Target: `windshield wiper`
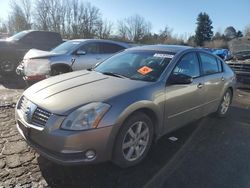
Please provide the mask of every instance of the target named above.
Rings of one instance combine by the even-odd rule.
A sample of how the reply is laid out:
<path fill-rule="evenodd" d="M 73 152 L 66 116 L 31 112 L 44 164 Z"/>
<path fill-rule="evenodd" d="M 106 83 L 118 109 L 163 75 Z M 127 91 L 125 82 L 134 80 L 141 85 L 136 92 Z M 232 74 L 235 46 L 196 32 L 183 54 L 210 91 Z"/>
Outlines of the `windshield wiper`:
<path fill-rule="evenodd" d="M 128 77 L 125 76 L 120 74 L 119 74 L 111 72 L 102 72 L 102 74 L 116 77 L 123 78 L 123 79 Z"/>

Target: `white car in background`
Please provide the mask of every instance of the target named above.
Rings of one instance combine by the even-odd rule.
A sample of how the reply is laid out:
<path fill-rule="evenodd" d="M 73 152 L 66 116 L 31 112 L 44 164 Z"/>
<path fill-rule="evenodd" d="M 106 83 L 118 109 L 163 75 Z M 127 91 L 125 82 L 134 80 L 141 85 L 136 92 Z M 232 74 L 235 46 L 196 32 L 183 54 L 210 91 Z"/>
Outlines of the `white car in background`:
<path fill-rule="evenodd" d="M 92 68 L 94 66 L 98 63 L 106 59 L 116 53 L 130 47 L 130 45 L 126 43 L 112 41 L 108 40 L 94 39 L 78 39 L 65 42 L 50 51 L 44 51 L 32 49 L 25 55 L 23 60 L 20 64 L 17 69 L 17 74 L 22 75 L 25 81 L 29 83 L 33 83 L 39 81 L 48 77 L 56 75 L 73 71 Z"/>

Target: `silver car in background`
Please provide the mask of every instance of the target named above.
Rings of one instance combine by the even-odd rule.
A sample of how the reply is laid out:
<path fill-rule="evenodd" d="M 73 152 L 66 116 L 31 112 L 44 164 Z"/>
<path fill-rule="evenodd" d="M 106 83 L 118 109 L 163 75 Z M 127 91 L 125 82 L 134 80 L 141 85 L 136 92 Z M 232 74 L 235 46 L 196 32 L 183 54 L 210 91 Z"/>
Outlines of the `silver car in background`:
<path fill-rule="evenodd" d="M 220 117 L 226 116 L 235 91 L 235 74 L 223 60 L 212 54 L 202 50 L 184 46 L 153 45 L 132 48 L 128 49 L 109 58 L 92 70 L 84 70 L 57 76 L 44 80 L 32 86 L 25 91 L 18 102 L 16 108 L 16 114 L 17 128 L 25 140 L 42 155 L 55 162 L 63 164 L 95 163 L 110 160 L 122 167 L 128 167 L 138 164 L 146 155 L 153 141 L 168 133 L 181 127 L 189 122 L 196 120 L 211 113 L 215 113 Z"/>
<path fill-rule="evenodd" d="M 17 69 L 17 73 L 23 75 L 24 80 L 29 81 L 39 81 L 50 76 L 52 76 L 68 72 L 92 68 L 94 66 L 98 63 L 106 59 L 116 53 L 130 47 L 130 45 L 126 43 L 111 41 L 112 40 L 90 39 L 78 39 L 74 40 L 70 40 L 63 43 L 50 51 L 44 51 L 32 49 L 25 55 L 22 62 Z"/>

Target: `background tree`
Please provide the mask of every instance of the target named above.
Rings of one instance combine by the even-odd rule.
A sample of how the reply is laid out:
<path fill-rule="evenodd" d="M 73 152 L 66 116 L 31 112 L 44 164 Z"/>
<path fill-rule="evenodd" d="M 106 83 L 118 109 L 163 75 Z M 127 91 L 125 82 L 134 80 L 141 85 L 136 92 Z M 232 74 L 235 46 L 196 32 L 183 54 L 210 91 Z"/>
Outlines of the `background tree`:
<path fill-rule="evenodd" d="M 208 14 L 204 12 L 199 14 L 197 20 L 197 27 L 195 33 L 195 41 L 196 45 L 201 46 L 207 41 L 210 41 L 213 35 L 213 33 L 212 28 L 213 30 L 212 22 Z"/>
<path fill-rule="evenodd" d="M 243 35 L 242 31 L 238 30 L 237 33 L 237 37 L 243 37 Z"/>
<path fill-rule="evenodd" d="M 246 36 L 250 36 L 250 25 L 247 25 L 244 30 L 244 35 Z"/>
<path fill-rule="evenodd" d="M 230 26 L 226 28 L 224 32 L 225 37 L 229 40 L 230 40 L 237 37 L 237 33 L 236 29 L 232 26 Z"/>
<path fill-rule="evenodd" d="M 112 30 L 113 25 L 112 23 L 107 21 L 108 20 L 100 20 L 98 24 L 97 25 L 97 38 L 103 39 L 107 39 L 110 38 Z"/>
<path fill-rule="evenodd" d="M 217 31 L 212 38 L 212 40 L 220 40 L 225 38 L 225 36 L 219 32 Z"/>
<path fill-rule="evenodd" d="M 145 20 L 142 16 L 136 15 L 129 17 L 119 21 L 118 24 L 118 34 L 121 38 L 126 39 L 133 42 L 140 43 L 143 39 L 146 36 L 150 34 L 151 30 L 151 23 Z"/>
<path fill-rule="evenodd" d="M 167 26 L 166 25 L 164 29 L 159 31 L 159 43 L 165 43 L 168 39 L 172 37 L 172 29 L 171 29 Z"/>
<path fill-rule="evenodd" d="M 8 31 L 7 25 L 6 25 L 2 19 L 0 19 L 0 33 L 7 33 Z"/>
<path fill-rule="evenodd" d="M 13 34 L 14 33 L 24 30 L 31 29 L 30 16 L 30 10 L 28 10 L 28 6 L 26 6 L 26 3 L 28 3 L 28 0 L 24 0 L 22 6 L 23 4 L 24 9 L 25 10 L 23 10 L 21 5 L 17 4 L 15 1 L 11 1 L 10 4 L 10 13 L 8 18 L 7 25 L 9 33 Z"/>

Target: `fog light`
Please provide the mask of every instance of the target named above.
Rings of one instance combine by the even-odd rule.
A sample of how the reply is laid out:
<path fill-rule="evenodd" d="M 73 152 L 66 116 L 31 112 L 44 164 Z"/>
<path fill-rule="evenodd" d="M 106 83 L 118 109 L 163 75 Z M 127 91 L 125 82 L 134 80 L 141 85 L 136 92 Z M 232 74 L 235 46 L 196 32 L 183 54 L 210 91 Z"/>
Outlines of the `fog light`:
<path fill-rule="evenodd" d="M 85 152 L 85 155 L 87 159 L 91 159 L 90 160 L 95 158 L 96 154 L 94 150 L 89 150 Z"/>

